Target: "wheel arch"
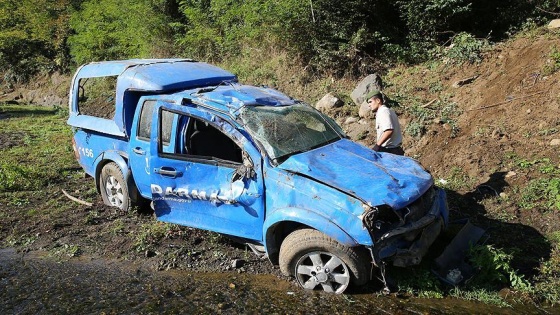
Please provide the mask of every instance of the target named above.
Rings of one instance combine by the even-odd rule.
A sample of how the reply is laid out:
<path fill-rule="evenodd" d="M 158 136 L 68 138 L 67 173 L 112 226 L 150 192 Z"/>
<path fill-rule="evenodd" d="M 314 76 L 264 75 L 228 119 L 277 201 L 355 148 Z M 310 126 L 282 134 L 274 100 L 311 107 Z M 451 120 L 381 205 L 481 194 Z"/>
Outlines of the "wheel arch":
<path fill-rule="evenodd" d="M 99 156 L 95 163 L 96 166 L 95 171 L 95 185 L 99 194 L 101 189 L 99 179 L 104 166 L 112 162 L 116 164 L 120 169 L 126 181 L 128 187 L 129 193 L 130 198 L 135 202 L 139 201 L 141 197 L 137 188 L 131 171 L 128 164 L 128 156 L 124 152 L 116 151 L 107 151 Z"/>
<path fill-rule="evenodd" d="M 280 247 L 284 239 L 292 232 L 299 229 L 306 228 L 314 229 L 334 239 L 345 246 L 352 247 L 360 245 L 353 237 L 348 234 L 339 226 L 325 217 L 315 212 L 306 209 L 292 208 L 284 208 L 272 212 L 266 219 L 264 223 L 263 230 L 265 238 L 265 247 L 270 261 L 276 265 L 279 261 L 279 257 Z"/>

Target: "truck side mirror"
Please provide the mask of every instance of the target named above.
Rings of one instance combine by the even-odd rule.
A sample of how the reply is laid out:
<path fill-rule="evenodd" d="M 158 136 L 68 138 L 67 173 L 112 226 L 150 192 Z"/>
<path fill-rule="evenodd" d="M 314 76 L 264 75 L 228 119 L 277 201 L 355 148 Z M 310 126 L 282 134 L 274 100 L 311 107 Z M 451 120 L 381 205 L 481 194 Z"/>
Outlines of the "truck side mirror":
<path fill-rule="evenodd" d="M 243 181 L 247 179 L 254 178 L 256 175 L 254 168 L 254 165 L 252 161 L 248 155 L 244 152 L 243 153 L 243 163 L 237 167 L 232 177 L 231 181 L 232 183 L 236 181 L 241 180 Z"/>

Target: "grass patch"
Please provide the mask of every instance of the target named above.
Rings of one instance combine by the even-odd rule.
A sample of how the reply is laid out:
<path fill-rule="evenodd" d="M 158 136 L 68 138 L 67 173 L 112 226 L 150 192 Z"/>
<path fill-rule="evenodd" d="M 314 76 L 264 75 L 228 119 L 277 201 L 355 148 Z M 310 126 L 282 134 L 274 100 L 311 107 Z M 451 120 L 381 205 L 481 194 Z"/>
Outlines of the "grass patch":
<path fill-rule="evenodd" d="M 138 252 L 150 250 L 156 245 L 160 243 L 163 239 L 171 237 L 171 235 L 176 234 L 175 231 L 180 229 L 177 225 L 167 223 L 159 221 L 155 221 L 147 223 L 141 225 L 139 230 L 135 234 L 135 238 L 133 248 Z"/>
<path fill-rule="evenodd" d="M 467 174 L 461 168 L 457 167 L 453 167 L 450 174 L 446 177 L 438 180 L 437 185 L 444 188 L 452 190 L 463 190 L 467 189 L 471 187 L 476 183 L 476 179 L 471 177 Z"/>
<path fill-rule="evenodd" d="M 0 105 L 0 111 L 7 116 L 0 125 L 0 134 L 3 140 L 16 145 L 0 145 L 0 154 L 3 158 L 0 162 L 0 192 L 9 192 L 29 190 L 35 190 L 46 187 L 51 183 L 61 181 L 68 172 L 69 166 L 75 164 L 71 146 L 71 128 L 65 124 L 66 113 L 58 108 L 50 108 L 31 106 L 14 106 Z"/>
<path fill-rule="evenodd" d="M 560 51 L 557 46 L 553 46 L 549 54 L 549 58 L 544 66 L 542 71 L 544 76 L 545 75 L 550 75 L 554 73 L 560 69 Z"/>
<path fill-rule="evenodd" d="M 386 78 L 386 92 L 392 101 L 388 102 L 401 114 L 406 114 L 411 118 L 404 129 L 404 132 L 415 138 L 419 138 L 425 135 L 432 125 L 437 124 L 443 124 L 449 127 L 449 137 L 454 138 L 459 134 L 460 129 L 456 120 L 462 112 L 457 104 L 452 99 L 452 95 L 446 92 L 441 82 L 437 76 L 431 77 L 427 73 L 438 73 L 438 70 L 433 70 L 434 67 L 441 70 L 442 65 L 435 65 L 427 63 L 415 67 L 411 70 L 404 71 L 403 69 L 398 68 L 390 72 Z M 426 73 L 426 76 L 422 82 L 416 82 L 417 86 L 413 86 L 409 83 L 412 72 Z"/>
<path fill-rule="evenodd" d="M 529 183 L 526 187 L 522 189 L 520 200 L 517 204 L 523 209 L 541 208 L 547 211 L 560 211 L 560 178 L 554 177 L 556 178 L 543 178 L 532 180 Z"/>
<path fill-rule="evenodd" d="M 501 307 L 511 307 L 511 304 L 507 303 L 497 292 L 484 289 L 468 290 L 464 290 L 460 288 L 455 288 L 450 291 L 450 296 L 461 299 L 472 301 L 476 301 L 491 305 L 495 305 Z"/>

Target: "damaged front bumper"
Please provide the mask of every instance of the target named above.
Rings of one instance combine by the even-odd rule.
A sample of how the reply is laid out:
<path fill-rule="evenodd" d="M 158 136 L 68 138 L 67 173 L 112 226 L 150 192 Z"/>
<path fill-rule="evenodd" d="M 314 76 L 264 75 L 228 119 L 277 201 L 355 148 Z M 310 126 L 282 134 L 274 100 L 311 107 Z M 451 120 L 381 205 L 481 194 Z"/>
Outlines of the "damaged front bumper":
<path fill-rule="evenodd" d="M 374 264 L 379 267 L 382 265 L 389 264 L 400 267 L 404 267 L 419 264 L 432 244 L 436 239 L 447 224 L 448 216 L 448 210 L 445 192 L 441 189 L 433 187 L 416 203 L 421 205 L 415 207 L 425 209 L 414 209 L 416 212 L 421 211 L 425 214 L 419 218 L 405 221 L 406 217 L 398 224 L 394 224 L 393 227 L 380 234 L 378 230 L 379 222 L 365 224 L 374 239 L 374 246 L 370 248 Z M 408 213 L 413 212 L 408 208 Z"/>

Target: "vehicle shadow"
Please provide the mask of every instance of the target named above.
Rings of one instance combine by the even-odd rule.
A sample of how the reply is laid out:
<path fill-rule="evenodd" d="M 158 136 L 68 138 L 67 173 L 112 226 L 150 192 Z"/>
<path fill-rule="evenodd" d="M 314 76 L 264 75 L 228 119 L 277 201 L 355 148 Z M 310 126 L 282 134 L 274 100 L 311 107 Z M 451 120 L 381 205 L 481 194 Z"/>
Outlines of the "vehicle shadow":
<path fill-rule="evenodd" d="M 34 106 L 29 106 L 29 108 L 26 108 L 26 105 L 22 105 L 5 103 L 0 103 L 0 105 L 5 105 L 16 106 L 9 108 L 0 108 L 0 119 L 19 118 L 31 116 L 48 116 L 56 114 L 59 110 L 59 108 L 38 108 Z"/>
<path fill-rule="evenodd" d="M 474 224 L 486 230 L 488 238 L 486 243 L 512 254 L 511 264 L 514 269 L 527 276 L 535 274 L 540 262 L 549 259 L 551 254 L 551 247 L 546 238 L 534 227 L 519 223 L 520 219 L 517 206 L 503 201 L 501 195 L 509 184 L 505 181 L 506 172 L 496 172 L 491 175 L 489 180 L 479 185 L 469 192 L 463 194 L 450 190 L 446 191 L 451 214 L 451 220 L 467 218 Z M 492 205 L 492 210 L 483 205 L 489 201 Z"/>

